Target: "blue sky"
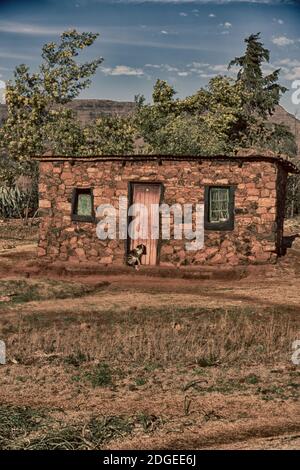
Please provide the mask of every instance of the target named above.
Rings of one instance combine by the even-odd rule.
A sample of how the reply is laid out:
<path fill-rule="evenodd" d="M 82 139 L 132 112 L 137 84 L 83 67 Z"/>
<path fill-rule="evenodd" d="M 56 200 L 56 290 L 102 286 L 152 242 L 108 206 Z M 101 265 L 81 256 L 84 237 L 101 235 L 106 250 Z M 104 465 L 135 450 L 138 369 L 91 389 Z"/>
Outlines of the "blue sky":
<path fill-rule="evenodd" d="M 243 38 L 252 33 L 261 32 L 263 41 L 271 53 L 271 63 L 266 68 L 266 73 L 281 66 L 281 82 L 290 89 L 295 79 L 300 80 L 300 1 L 286 0 L 198 0 L 193 1 L 183 0 L 43 0 L 0 0 L 0 84 L 11 78 L 14 67 L 21 63 L 26 63 L 34 70 L 39 63 L 41 46 L 46 42 L 58 40 L 59 34 L 64 30 L 75 27 L 79 30 L 99 32 L 100 36 L 94 45 L 83 55 L 82 60 L 101 56 L 105 59 L 90 88 L 82 93 L 81 98 L 92 98 L 122 100 L 133 100 L 135 94 L 142 93 L 150 100 L 153 85 L 157 78 L 167 79 L 175 88 L 180 97 L 191 94 L 208 83 L 209 78 L 219 73 L 226 73 L 226 66 L 234 56 L 241 55 L 244 49 Z M 290 90 L 281 102 L 289 111 L 296 112 L 298 107 L 292 104 Z"/>

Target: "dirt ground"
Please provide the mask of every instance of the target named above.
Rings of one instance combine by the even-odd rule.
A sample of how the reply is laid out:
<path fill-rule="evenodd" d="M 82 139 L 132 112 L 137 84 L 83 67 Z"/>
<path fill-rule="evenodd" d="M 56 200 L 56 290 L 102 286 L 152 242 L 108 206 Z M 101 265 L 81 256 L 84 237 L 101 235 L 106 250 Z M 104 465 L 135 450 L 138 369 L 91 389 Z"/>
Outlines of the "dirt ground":
<path fill-rule="evenodd" d="M 37 226 L 25 228 L 12 224 L 0 224 L 0 339 L 5 341 L 7 349 L 7 363 L 0 366 L 1 397 L 0 402 L 0 449 L 276 449 L 296 449 L 300 447 L 299 392 L 299 367 L 292 362 L 292 341 L 300 340 L 299 323 L 300 301 L 300 239 L 293 236 L 300 232 L 300 219 L 287 223 L 288 247 L 287 254 L 276 266 L 258 267 L 239 279 L 201 279 L 163 278 L 132 274 L 112 275 L 38 270 L 35 254 Z"/>

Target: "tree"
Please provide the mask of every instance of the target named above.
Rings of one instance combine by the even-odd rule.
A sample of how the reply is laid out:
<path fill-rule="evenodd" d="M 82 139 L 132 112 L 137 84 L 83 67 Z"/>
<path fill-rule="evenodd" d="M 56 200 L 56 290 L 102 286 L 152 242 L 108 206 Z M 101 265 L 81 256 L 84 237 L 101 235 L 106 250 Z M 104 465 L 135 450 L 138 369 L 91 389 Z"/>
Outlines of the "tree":
<path fill-rule="evenodd" d="M 79 151 L 82 155 L 124 155 L 134 153 L 134 142 L 136 130 L 132 123 L 130 118 L 115 116 L 113 117 L 103 117 L 98 119 L 93 123 L 84 129 L 84 141 Z"/>
<path fill-rule="evenodd" d="M 240 85 L 242 108 L 241 112 L 232 130 L 231 136 L 237 146 L 266 148 L 280 152 L 284 149 L 284 154 L 288 152 L 291 156 L 295 155 L 295 145 L 291 142 L 295 140 L 287 127 L 283 125 L 272 124 L 268 121 L 268 117 L 273 114 L 276 105 L 278 105 L 281 97 L 288 89 L 278 83 L 280 69 L 276 69 L 271 73 L 264 76 L 263 71 L 263 65 L 269 62 L 270 58 L 269 50 L 266 49 L 260 39 L 260 33 L 250 35 L 245 39 L 246 47 L 245 55 L 237 57 L 230 62 L 228 68 L 235 66 L 239 67 L 236 83 Z"/>
<path fill-rule="evenodd" d="M 151 153 L 204 155 L 220 153 L 228 151 L 230 147 L 229 130 L 236 121 L 238 112 L 241 104 L 237 85 L 233 81 L 226 77 L 217 76 L 210 81 L 207 90 L 201 89 L 195 94 L 182 100 L 174 98 L 176 93 L 174 89 L 167 82 L 160 80 L 156 82 L 153 92 L 153 104 L 145 104 L 145 97 L 136 97 L 136 103 L 137 109 L 135 117 L 135 123 L 146 144 L 146 151 Z"/>
<path fill-rule="evenodd" d="M 71 109 L 61 107 L 58 109 L 51 109 L 47 118 L 47 121 L 42 128 L 42 141 L 44 149 L 51 150 L 53 154 L 64 155 L 75 155 L 79 153 L 81 148 L 84 147 L 84 132 L 74 113 Z"/>
<path fill-rule="evenodd" d="M 233 130 L 233 138 L 236 143 L 240 142 L 240 145 L 246 147 L 259 147 L 262 149 L 270 149 L 276 152 L 286 154 L 294 160 L 297 154 L 297 146 L 294 135 L 286 125 L 271 123 L 266 119 L 274 112 L 275 106 L 279 104 L 281 95 L 288 90 L 278 83 L 280 69 L 274 70 L 271 74 L 264 76 L 262 69 L 264 63 L 268 63 L 270 58 L 269 52 L 260 41 L 260 33 L 244 39 L 247 45 L 246 50 L 244 55 L 236 58 L 229 63 L 229 68 L 234 65 L 240 67 L 237 76 L 237 82 L 241 84 L 242 90 L 242 112 Z M 293 175 L 288 178 L 287 199 L 287 211 L 288 215 L 292 216 L 300 211 L 300 179 L 298 175 Z"/>
<path fill-rule="evenodd" d="M 264 77 L 263 70 L 263 65 L 269 61 L 269 51 L 262 45 L 259 33 L 252 35 L 245 39 L 246 49 L 244 56 L 236 57 L 229 65 L 229 69 L 234 65 L 239 67 L 236 79 L 231 79 L 225 76 L 217 76 L 210 80 L 206 88 L 202 88 L 193 95 L 181 100 L 175 98 L 176 92 L 167 82 L 160 80 L 156 82 L 153 92 L 153 104 L 146 104 L 143 96 L 136 99 L 137 109 L 135 121 L 138 129 L 145 142 L 145 151 L 157 153 L 191 153 L 195 155 L 203 155 L 221 153 L 230 154 L 240 147 L 256 147 L 269 149 L 279 152 L 287 153 L 291 156 L 295 155 L 296 149 L 295 138 L 286 126 L 270 123 L 267 119 L 273 112 L 286 88 L 278 83 L 280 68 Z"/>
<path fill-rule="evenodd" d="M 37 73 L 30 73 L 29 68 L 23 64 L 15 68 L 14 81 L 7 84 L 6 97 L 8 116 L 1 131 L 2 153 L 8 154 L 11 160 L 17 163 L 20 174 L 32 166 L 28 163 L 31 155 L 40 154 L 51 145 L 54 144 L 54 151 L 62 146 L 62 154 L 68 149 L 72 150 L 81 143 L 80 130 L 70 112 L 61 108 L 64 104 L 78 96 L 80 92 L 90 84 L 90 79 L 103 59 L 99 58 L 82 64 L 75 62 L 79 52 L 93 44 L 99 34 L 87 33 L 78 33 L 75 29 L 62 33 L 59 44 L 52 42 L 45 45 L 42 49 L 42 62 Z M 9 179 L 9 175 L 2 172 L 2 177 Z"/>
<path fill-rule="evenodd" d="M 246 116 L 250 117 L 255 114 L 265 118 L 274 112 L 275 107 L 279 102 L 281 95 L 287 91 L 286 88 L 277 83 L 279 77 L 280 69 L 274 70 L 271 74 L 264 76 L 262 69 L 264 63 L 269 62 L 270 58 L 270 54 L 260 41 L 260 33 L 250 35 L 246 40 L 245 38 L 246 48 L 245 54 L 241 57 L 237 57 L 230 62 L 228 68 L 235 66 L 240 67 L 237 76 L 237 81 L 242 84 L 243 98 L 243 110 Z"/>

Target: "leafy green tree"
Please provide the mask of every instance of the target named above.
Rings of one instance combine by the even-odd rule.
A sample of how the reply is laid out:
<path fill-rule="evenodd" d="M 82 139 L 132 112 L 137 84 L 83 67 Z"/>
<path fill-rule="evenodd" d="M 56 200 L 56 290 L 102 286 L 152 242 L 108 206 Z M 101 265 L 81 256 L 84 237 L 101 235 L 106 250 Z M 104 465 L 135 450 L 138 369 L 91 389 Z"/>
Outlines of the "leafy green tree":
<path fill-rule="evenodd" d="M 242 111 L 232 131 L 232 138 L 236 145 L 247 147 L 258 147 L 262 149 L 269 149 L 275 152 L 286 154 L 294 160 L 297 154 L 297 146 L 294 135 L 286 125 L 282 124 L 271 123 L 268 118 L 275 111 L 275 106 L 279 104 L 280 97 L 288 90 L 278 83 L 280 69 L 275 70 L 270 74 L 264 76 L 262 68 L 264 64 L 269 62 L 270 57 L 269 52 L 263 45 L 260 40 L 260 35 L 259 33 L 244 39 L 247 45 L 246 50 L 244 55 L 236 58 L 229 63 L 229 68 L 234 65 L 240 67 L 237 76 L 237 81 L 241 86 Z M 287 216 L 293 216 L 300 212 L 300 179 L 298 175 L 293 175 L 288 178 L 287 197 Z"/>
<path fill-rule="evenodd" d="M 236 79 L 233 80 L 225 76 L 217 76 L 209 81 L 207 88 L 201 89 L 193 95 L 180 100 L 175 98 L 176 93 L 173 87 L 163 80 L 158 80 L 154 86 L 153 95 L 153 104 L 146 104 L 144 97 L 137 97 L 136 101 L 137 107 L 135 122 L 138 129 L 145 142 L 145 151 L 156 153 L 189 153 L 201 155 L 219 153 L 230 154 L 238 147 L 257 147 L 270 149 L 279 152 L 287 153 L 291 156 L 295 155 L 296 147 L 294 136 L 286 126 L 270 123 L 267 119 L 273 112 L 286 88 L 278 83 L 280 68 L 264 77 L 263 70 L 263 65 L 269 61 L 269 51 L 262 45 L 259 33 L 252 35 L 245 39 L 246 49 L 244 56 L 236 57 L 229 65 L 229 69 L 234 65 L 239 67 Z"/>
<path fill-rule="evenodd" d="M 84 141 L 79 151 L 80 154 L 85 155 L 121 155 L 132 154 L 134 151 L 134 147 L 136 130 L 132 123 L 130 118 L 115 116 L 113 117 L 102 117 L 98 119 L 93 123 L 84 129 Z"/>
<path fill-rule="evenodd" d="M 236 122 L 241 103 L 238 86 L 227 77 L 217 76 L 210 81 L 207 90 L 201 89 L 196 94 L 182 100 L 174 98 L 176 93 L 174 89 L 165 81 L 159 80 L 155 84 L 153 92 L 153 104 L 145 104 L 144 97 L 136 97 L 137 111 L 135 117 L 135 123 L 146 144 L 146 151 L 152 153 L 205 155 L 229 151 L 230 144 L 229 131 L 232 125 Z"/>
<path fill-rule="evenodd" d="M 71 109 L 60 106 L 60 107 L 50 110 L 47 120 L 42 129 L 42 139 L 44 150 L 50 150 L 53 154 L 62 155 L 76 155 L 84 145 L 85 140 L 83 130 L 74 113 Z"/>
<path fill-rule="evenodd" d="M 15 68 L 14 81 L 7 84 L 6 95 L 6 100 L 8 115 L 0 134 L 2 150 L 2 154 L 7 154 L 13 160 L 18 163 L 19 171 L 24 172 L 29 166 L 30 156 L 43 153 L 45 149 L 49 149 L 49 144 L 54 144 L 54 151 L 61 147 L 61 153 L 67 152 L 67 146 L 71 152 L 81 141 L 78 125 L 74 125 L 75 120 L 68 111 L 62 109 L 62 105 L 77 97 L 81 91 L 90 84 L 90 79 L 103 59 L 101 58 L 81 64 L 77 63 L 76 59 L 80 51 L 93 44 L 99 34 L 87 33 L 81 33 L 74 30 L 62 33 L 59 44 L 52 42 L 45 45 L 42 50 L 42 62 L 37 73 L 30 73 L 29 68 L 23 64 Z M 2 177 L 7 178 L 10 176 L 2 172 Z"/>
<path fill-rule="evenodd" d="M 48 98 L 50 102 L 63 104 L 72 100 L 78 96 L 81 91 L 89 86 L 91 82 L 90 78 L 96 71 L 98 67 L 102 62 L 104 58 L 98 58 L 92 61 L 81 64 L 77 63 L 75 59 L 81 51 L 87 47 L 91 46 L 99 35 L 95 33 L 88 32 L 78 33 L 75 29 L 62 33 L 59 45 L 53 42 L 44 45 L 42 52 L 43 63 L 41 64 L 39 78 L 41 82 L 42 91 Z"/>

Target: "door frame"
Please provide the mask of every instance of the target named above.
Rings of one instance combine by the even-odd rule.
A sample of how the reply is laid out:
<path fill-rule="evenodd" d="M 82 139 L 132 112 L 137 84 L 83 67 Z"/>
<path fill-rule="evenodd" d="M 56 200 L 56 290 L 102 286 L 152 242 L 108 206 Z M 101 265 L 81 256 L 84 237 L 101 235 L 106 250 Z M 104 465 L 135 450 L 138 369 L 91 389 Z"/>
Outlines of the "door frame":
<path fill-rule="evenodd" d="M 159 205 L 163 203 L 164 197 L 164 192 L 165 188 L 163 183 L 158 181 L 146 181 L 134 180 L 129 182 L 128 183 L 128 192 L 127 190 L 128 208 L 133 202 L 133 188 L 135 184 L 155 185 L 160 187 L 160 196 Z M 132 221 L 133 217 L 127 214 L 127 236 L 125 242 L 125 256 L 129 255 L 130 247 L 130 242 L 131 240 L 128 234 L 128 227 L 130 222 Z M 161 237 L 157 240 L 156 261 L 156 265 L 159 265 L 160 259 L 161 241 Z M 159 232 L 161 228 L 161 212 L 159 215 Z"/>

